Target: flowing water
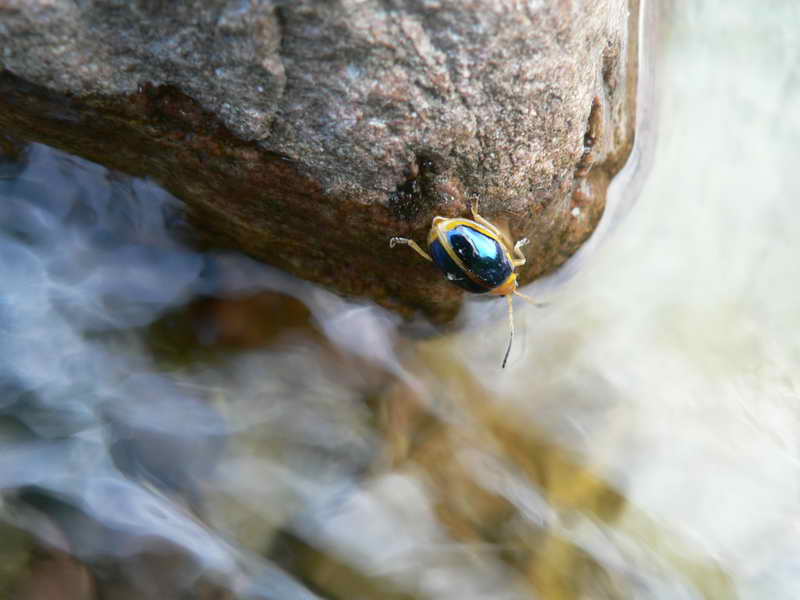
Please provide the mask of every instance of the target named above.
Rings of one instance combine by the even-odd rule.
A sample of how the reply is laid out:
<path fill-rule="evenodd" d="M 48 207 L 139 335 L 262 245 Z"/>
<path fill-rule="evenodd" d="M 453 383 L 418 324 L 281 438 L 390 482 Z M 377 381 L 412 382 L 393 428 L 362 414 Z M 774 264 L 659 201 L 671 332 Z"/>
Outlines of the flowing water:
<path fill-rule="evenodd" d="M 403 338 L 396 317 L 368 304 L 356 304 L 233 253 L 199 250 L 190 244 L 178 202 L 153 184 L 121 175 L 42 146 L 32 146 L 22 166 L 2 165 L 0 199 L 0 598 L 39 599 L 524 599 L 797 599 L 800 595 L 800 352 L 798 179 L 793 175 L 800 125 L 800 4 L 792 0 L 770 2 L 676 1 L 664 23 L 655 110 L 645 111 L 640 142 L 659 130 L 652 161 L 642 149 L 635 159 L 652 165 L 645 180 L 635 164 L 614 184 L 618 206 L 636 205 L 564 272 L 527 290 L 547 301 L 545 309 L 517 305 L 519 340 L 505 372 L 498 368 L 506 337 L 505 303 L 472 301 L 464 311 L 464 331 L 424 342 Z"/>

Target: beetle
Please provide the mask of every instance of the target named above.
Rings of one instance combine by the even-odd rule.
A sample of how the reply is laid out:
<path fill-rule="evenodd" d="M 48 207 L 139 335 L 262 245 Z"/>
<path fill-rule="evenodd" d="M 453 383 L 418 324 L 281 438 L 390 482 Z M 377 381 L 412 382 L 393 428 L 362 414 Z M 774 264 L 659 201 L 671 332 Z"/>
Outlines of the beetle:
<path fill-rule="evenodd" d="M 447 218 L 439 216 L 434 217 L 427 240 L 429 255 L 412 239 L 394 236 L 388 241 L 391 248 L 399 244 L 408 245 L 425 259 L 434 263 L 443 273 L 448 281 L 471 293 L 486 293 L 507 298 L 510 337 L 501 368 L 505 368 L 512 345 L 514 334 L 513 307 L 512 296 L 516 295 L 536 305 L 542 305 L 517 290 L 518 285 L 516 269 L 527 262 L 521 249 L 529 243 L 526 237 L 514 243 L 495 226 L 478 213 L 477 203 L 467 203 L 473 218 Z"/>

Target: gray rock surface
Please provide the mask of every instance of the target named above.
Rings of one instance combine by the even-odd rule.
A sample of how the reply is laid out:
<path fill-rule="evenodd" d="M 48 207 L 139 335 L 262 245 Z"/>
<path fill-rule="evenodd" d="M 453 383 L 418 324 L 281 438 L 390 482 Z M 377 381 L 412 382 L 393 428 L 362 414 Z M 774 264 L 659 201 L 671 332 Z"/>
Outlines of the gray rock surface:
<path fill-rule="evenodd" d="M 436 320 L 447 320 L 457 310 L 461 293 L 407 249 L 388 249 L 387 238 L 401 234 L 423 241 L 433 215 L 464 215 L 467 198 L 480 199 L 483 213 L 515 236 L 531 238 L 523 281 L 553 270 L 589 236 L 603 211 L 606 185 L 627 157 L 633 140 L 638 0 L 546 0 L 522 3 L 509 0 L 288 1 L 2 0 L 0 8 L 0 126 L 16 136 L 53 145 L 134 174 L 153 177 L 186 202 L 189 214 L 211 243 L 238 247 L 268 262 L 348 294 L 364 295 L 401 311 L 421 310 Z"/>

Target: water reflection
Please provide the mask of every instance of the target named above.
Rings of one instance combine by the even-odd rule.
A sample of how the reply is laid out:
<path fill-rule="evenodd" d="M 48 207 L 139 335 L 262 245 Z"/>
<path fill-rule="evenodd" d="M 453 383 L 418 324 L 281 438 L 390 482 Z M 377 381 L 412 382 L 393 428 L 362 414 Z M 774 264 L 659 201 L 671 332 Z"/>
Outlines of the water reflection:
<path fill-rule="evenodd" d="M 353 304 L 234 253 L 200 251 L 188 244 L 178 203 L 156 187 L 35 145 L 0 183 L 0 597 L 28 599 L 227 598 L 542 598 L 548 600 L 588 598 L 796 598 L 798 593 L 798 422 L 797 260 L 798 222 L 788 199 L 798 195 L 791 154 L 800 126 L 787 108 L 800 92 L 796 72 L 799 8 L 786 1 L 758 14 L 746 2 L 679 5 L 669 33 L 661 95 L 663 132 L 652 174 L 636 209 L 602 246 L 583 258 L 580 272 L 551 290 L 547 310 L 519 308 L 520 342 L 505 373 L 496 364 L 506 339 L 504 306 L 475 302 L 466 309 L 464 333 L 422 342 L 402 338 L 396 318 L 370 306 Z"/>

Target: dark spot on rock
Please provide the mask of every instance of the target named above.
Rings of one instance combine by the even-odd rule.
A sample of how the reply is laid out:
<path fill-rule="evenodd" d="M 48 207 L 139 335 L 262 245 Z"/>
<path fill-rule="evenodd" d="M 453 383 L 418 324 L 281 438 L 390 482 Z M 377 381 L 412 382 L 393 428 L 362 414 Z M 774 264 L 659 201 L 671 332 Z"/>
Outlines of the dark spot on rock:
<path fill-rule="evenodd" d="M 619 46 L 613 43 L 609 40 L 602 56 L 602 81 L 607 94 L 611 94 L 616 90 L 620 83 L 619 78 L 619 72 L 620 50 Z"/>
<path fill-rule="evenodd" d="M 394 191 L 390 193 L 388 201 L 390 209 L 395 216 L 406 221 L 411 221 L 426 211 L 431 212 L 446 199 L 442 198 L 452 191 L 452 186 L 448 186 L 448 170 L 446 160 L 438 153 L 428 150 L 424 150 L 417 153 L 415 162 L 411 164 L 407 170 L 407 177 L 406 181 L 398 185 Z"/>
<path fill-rule="evenodd" d="M 420 177 L 423 177 L 442 174 L 446 169 L 446 161 L 442 155 L 432 150 L 425 150 L 417 153 L 416 160 Z"/>
<path fill-rule="evenodd" d="M 397 186 L 396 190 L 389 194 L 389 208 L 397 217 L 406 220 L 413 220 L 421 211 L 422 206 L 420 195 L 420 188 L 418 180 L 414 177 Z"/>
<path fill-rule="evenodd" d="M 585 177 L 591 169 L 597 158 L 598 150 L 597 145 L 603 134 L 603 119 L 604 119 L 602 102 L 599 96 L 595 96 L 593 100 L 588 119 L 583 141 L 583 152 L 575 168 L 575 177 Z"/>

